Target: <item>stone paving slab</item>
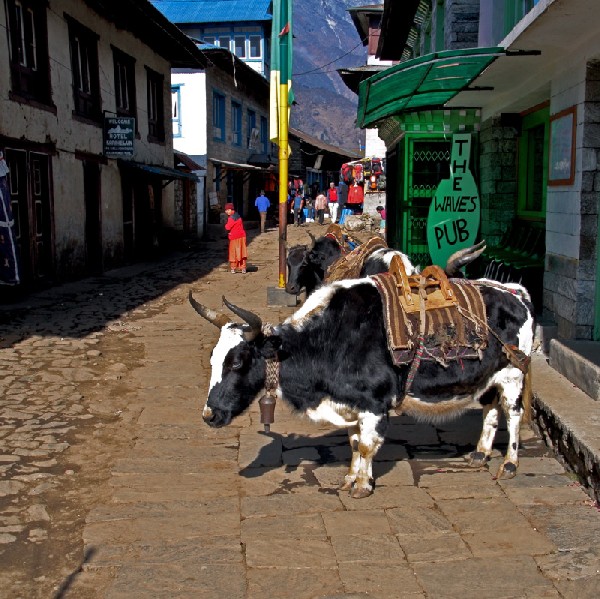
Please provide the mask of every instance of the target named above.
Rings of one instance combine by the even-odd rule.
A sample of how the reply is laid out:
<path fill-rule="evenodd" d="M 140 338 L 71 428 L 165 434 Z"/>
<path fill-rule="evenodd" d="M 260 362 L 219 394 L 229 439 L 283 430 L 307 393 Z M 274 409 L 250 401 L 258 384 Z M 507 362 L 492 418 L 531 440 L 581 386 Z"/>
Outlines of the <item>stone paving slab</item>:
<path fill-rule="evenodd" d="M 409 534 L 405 534 L 397 535 L 398 541 L 407 559 L 411 563 L 426 562 L 435 562 L 461 560 L 469 558 L 473 555 L 469 548 L 463 539 L 458 533 L 449 532 L 442 534 L 425 534 L 421 535 Z"/>
<path fill-rule="evenodd" d="M 345 594 L 345 589 L 336 568 L 327 569 L 321 568 L 302 569 L 294 568 L 268 567 L 266 568 L 248 568 L 247 573 L 248 587 L 246 596 L 255 599 L 308 599 L 325 598 L 338 599 L 351 598 Z"/>
<path fill-rule="evenodd" d="M 244 565 L 224 564 L 203 565 L 196 563 L 193 568 L 188 565 L 181 565 L 170 562 L 164 562 L 160 564 L 144 565 L 132 565 L 120 570 L 112 586 L 106 595 L 107 599 L 131 599 L 133 588 L 138 597 L 151 597 L 159 599 L 200 597 L 208 599 L 244 599 L 246 595 L 245 569 Z"/>
<path fill-rule="evenodd" d="M 560 597 L 553 584 L 542 575 L 532 557 L 528 556 L 513 556 L 509 557 L 480 558 L 476 557 L 463 560 L 414 563 L 413 568 L 428 597 L 443 599 L 489 599 L 524 598 L 531 599 Z"/>

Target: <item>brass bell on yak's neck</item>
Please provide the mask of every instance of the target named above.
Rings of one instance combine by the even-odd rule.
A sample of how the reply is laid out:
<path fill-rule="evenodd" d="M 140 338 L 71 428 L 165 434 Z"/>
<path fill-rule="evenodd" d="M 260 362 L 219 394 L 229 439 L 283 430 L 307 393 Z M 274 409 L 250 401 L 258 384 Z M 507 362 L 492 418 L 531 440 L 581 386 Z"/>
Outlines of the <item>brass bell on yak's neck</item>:
<path fill-rule="evenodd" d="M 264 432 L 270 432 L 270 426 L 274 421 L 274 414 L 276 399 L 274 395 L 267 393 L 259 400 L 260 412 L 260 421 L 264 426 Z"/>

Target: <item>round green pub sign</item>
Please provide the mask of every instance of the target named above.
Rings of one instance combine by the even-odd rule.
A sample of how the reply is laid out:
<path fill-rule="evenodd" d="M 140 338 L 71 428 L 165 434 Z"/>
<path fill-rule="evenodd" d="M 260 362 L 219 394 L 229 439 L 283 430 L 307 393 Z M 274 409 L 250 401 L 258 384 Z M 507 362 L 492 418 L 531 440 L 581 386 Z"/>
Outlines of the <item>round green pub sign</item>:
<path fill-rule="evenodd" d="M 453 135 L 450 168 L 450 178 L 441 181 L 432 200 L 429 210 L 427 225 L 427 237 L 432 263 L 444 267 L 449 256 L 458 250 L 475 245 L 480 223 L 480 200 L 478 190 L 469 167 L 471 148 L 471 136 L 467 134 Z"/>

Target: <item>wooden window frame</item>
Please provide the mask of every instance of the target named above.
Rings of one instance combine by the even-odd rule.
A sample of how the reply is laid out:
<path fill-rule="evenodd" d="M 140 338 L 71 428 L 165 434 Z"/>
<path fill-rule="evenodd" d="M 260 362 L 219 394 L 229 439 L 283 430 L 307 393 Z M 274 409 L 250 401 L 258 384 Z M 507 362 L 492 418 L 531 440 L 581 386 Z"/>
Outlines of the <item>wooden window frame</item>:
<path fill-rule="evenodd" d="M 213 140 L 223 142 L 225 141 L 225 95 L 216 90 L 213 90 L 212 109 Z"/>
<path fill-rule="evenodd" d="M 242 104 L 236 101 L 231 101 L 231 124 L 232 140 L 232 144 L 236 146 L 242 146 L 242 136 L 243 132 L 242 127 Z"/>
<path fill-rule="evenodd" d="M 260 136 L 261 150 L 263 154 L 268 154 L 268 121 L 266 117 L 262 116 L 260 118 Z"/>
<path fill-rule="evenodd" d="M 550 116 L 550 127 L 548 161 L 548 185 L 556 186 L 573 185 L 575 177 L 576 139 L 577 117 L 577 111 L 575 105 Z"/>
<path fill-rule="evenodd" d="M 257 115 L 255 110 L 251 109 L 247 109 L 247 134 L 246 147 L 249 148 L 252 135 L 252 131 L 256 126 L 256 119 Z"/>
<path fill-rule="evenodd" d="M 118 116 L 131 117 L 136 118 L 136 131 L 137 129 L 137 106 L 135 76 L 135 69 L 136 59 L 117 48 L 113 47 L 114 79 L 116 112 Z"/>
<path fill-rule="evenodd" d="M 544 103 L 522 115 L 521 126 L 521 132 L 518 139 L 517 170 L 517 193 L 518 197 L 517 206 L 517 216 L 521 218 L 537 219 L 545 217 L 548 174 L 548 127 L 549 111 L 548 104 Z M 527 208 L 528 203 L 527 198 L 532 192 L 535 165 L 531 157 L 537 153 L 531 146 L 532 141 L 529 132 L 540 126 L 544 126 L 544 133 L 541 181 L 542 205 L 540 210 L 531 210 Z"/>
<path fill-rule="evenodd" d="M 249 47 L 248 52 L 248 58 L 253 59 L 263 59 L 262 42 L 262 36 L 258 34 L 252 34 L 248 36 L 248 43 Z M 253 49 L 253 40 L 258 40 L 258 54 L 254 55 L 252 51 Z"/>
<path fill-rule="evenodd" d="M 173 137 L 177 138 L 182 136 L 181 102 L 181 84 L 176 84 L 171 86 L 172 113 L 172 117 Z M 172 108 L 175 104 L 175 110 Z"/>
<path fill-rule="evenodd" d="M 147 103 L 148 125 L 148 141 L 162 144 L 165 140 L 165 118 L 164 95 L 164 85 L 165 79 L 163 75 L 146 66 L 147 82 Z"/>
<path fill-rule="evenodd" d="M 243 60 L 248 58 L 247 43 L 247 36 L 244 34 L 238 34 L 233 36 L 233 53 L 239 58 Z M 238 40 L 243 40 L 242 48 L 243 50 L 243 54 L 238 54 Z"/>
<path fill-rule="evenodd" d="M 47 27 L 47 2 L 40 0 L 6 0 L 5 4 L 9 47 L 11 78 L 11 95 L 14 99 L 31 100 L 47 106 L 51 106 L 51 92 Z M 30 18 L 26 19 L 20 18 L 26 12 Z"/>
<path fill-rule="evenodd" d="M 74 108 L 74 115 L 99 123 L 102 115 L 99 75 L 98 43 L 99 35 L 65 14 L 69 29 L 69 43 L 71 58 L 72 80 Z"/>

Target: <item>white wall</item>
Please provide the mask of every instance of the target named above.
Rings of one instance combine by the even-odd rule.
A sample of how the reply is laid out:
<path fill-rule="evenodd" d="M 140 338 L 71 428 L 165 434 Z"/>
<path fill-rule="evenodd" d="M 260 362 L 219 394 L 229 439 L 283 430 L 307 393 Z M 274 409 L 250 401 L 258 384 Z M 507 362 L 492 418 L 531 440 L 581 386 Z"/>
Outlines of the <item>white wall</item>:
<path fill-rule="evenodd" d="M 580 197 L 582 181 L 582 151 L 583 129 L 583 103 L 585 95 L 585 80 L 586 72 L 585 63 L 580 62 L 573 65 L 559 77 L 552 81 L 552 94 L 550 102 L 550 116 L 554 115 L 573 105 L 577 106 L 577 126 L 575 148 L 575 179 L 573 185 L 563 186 L 548 186 L 547 191 L 547 198 L 546 237 L 547 249 L 550 253 L 572 258 L 579 258 L 581 219 Z"/>
<path fill-rule="evenodd" d="M 365 157 L 377 157 L 384 158 L 386 154 L 386 146 L 384 141 L 379 137 L 378 128 L 365 129 Z"/>
<path fill-rule="evenodd" d="M 173 138 L 173 144 L 175 149 L 190 155 L 207 155 L 207 106 L 206 75 L 203 71 L 187 72 L 182 72 L 178 70 L 174 70 L 171 75 L 171 85 L 180 85 L 181 95 L 180 116 L 182 125 L 181 136 Z"/>

